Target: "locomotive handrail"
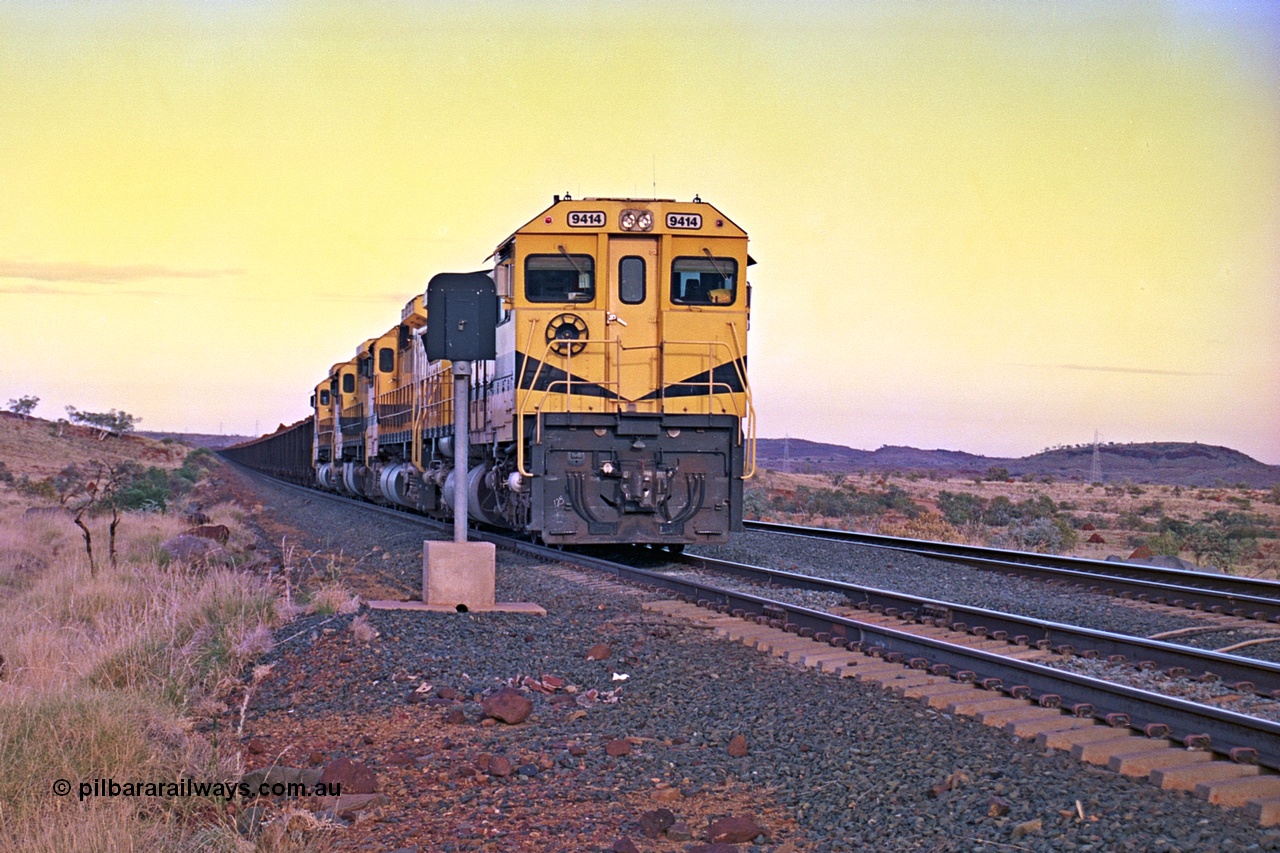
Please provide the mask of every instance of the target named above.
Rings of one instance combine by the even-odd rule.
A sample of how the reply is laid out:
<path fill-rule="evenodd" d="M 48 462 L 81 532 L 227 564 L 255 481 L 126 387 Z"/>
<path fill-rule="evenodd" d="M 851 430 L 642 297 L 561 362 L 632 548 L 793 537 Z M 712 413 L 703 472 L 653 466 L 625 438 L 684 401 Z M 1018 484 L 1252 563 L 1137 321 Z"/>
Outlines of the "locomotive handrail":
<path fill-rule="evenodd" d="M 740 350 L 738 334 L 735 323 L 729 322 L 737 358 L 732 361 L 736 373 L 742 386 L 748 415 L 740 420 L 745 421 L 743 432 L 746 444 L 744 458 L 744 471 L 742 476 L 744 480 L 753 478 L 756 470 L 756 419 L 752 392 L 746 371 L 746 353 Z M 749 473 L 747 466 L 749 460 Z"/>
<path fill-rule="evenodd" d="M 548 340 L 528 385 L 529 391 L 521 397 L 519 392 L 524 389 L 528 360 L 523 364 L 516 390 L 520 400 L 515 413 L 514 436 L 517 442 L 516 470 L 523 476 L 531 478 L 532 474 L 525 466 L 523 422 L 532 407 L 536 419 L 534 442 L 539 443 L 541 439 L 543 405 L 551 394 L 565 394 L 565 412 L 571 412 L 573 404 L 572 390 L 574 383 L 585 384 L 585 380 L 575 380 L 572 373 L 573 345 L 580 345 L 580 351 L 590 347 L 613 347 L 620 352 L 614 360 L 615 367 L 621 360 L 620 351 L 658 350 L 661 373 L 666 374 L 665 362 L 669 355 L 668 347 L 707 347 L 707 382 L 674 382 L 670 387 L 705 387 L 709 416 L 711 412 L 711 398 L 718 396 L 729 396 L 733 413 L 745 427 L 746 435 L 740 430 L 737 440 L 746 443 L 743 478 L 748 479 L 755 474 L 755 415 L 752 397 L 737 342 L 736 327 L 730 322 L 735 346 L 720 340 L 672 340 L 635 347 L 626 347 L 620 339 L 602 340 L 573 340 L 563 354 L 554 353 L 564 359 L 566 378 L 549 381 L 534 404 L 534 390 L 551 353 L 566 341 Z M 745 410 L 739 408 L 735 390 L 730 383 L 714 381 L 715 352 L 716 348 L 723 348 L 742 388 Z M 659 399 L 662 412 L 667 409 L 666 384 L 659 386 Z M 620 388 L 620 378 L 591 383 L 599 386 Z M 527 353 L 532 349 L 535 323 L 531 322 Z"/>
<path fill-rule="evenodd" d="M 744 432 L 740 432 L 737 438 L 739 443 L 746 443 L 743 479 L 749 479 L 754 476 L 756 464 L 755 417 L 754 404 L 749 382 L 745 370 L 745 358 L 738 347 L 736 324 L 729 322 L 732 333 L 733 347 L 721 340 L 689 341 L 668 341 L 663 343 L 673 346 L 708 346 L 707 394 L 708 400 L 716 394 L 728 394 L 733 402 L 733 413 L 743 425 Z M 715 358 L 712 352 L 718 347 L 728 350 L 729 360 L 723 363 L 730 364 L 742 388 L 745 410 L 739 409 L 735 395 L 739 392 L 730 387 L 725 391 L 714 391 L 713 387 L 722 383 L 713 383 L 713 366 Z M 669 387 L 688 386 L 703 386 L 703 382 L 675 382 Z M 666 386 L 661 391 L 664 411 L 666 407 Z M 664 350 L 661 356 L 665 359 L 669 354 Z"/>
<path fill-rule="evenodd" d="M 531 473 L 525 469 L 523 420 L 528 415 L 526 411 L 544 367 L 548 363 L 547 355 L 553 352 L 556 346 L 566 342 L 553 340 L 545 343 L 542 355 L 530 381 L 529 390 L 517 407 L 514 433 L 517 449 L 517 470 L 523 477 L 532 477 Z M 562 392 L 566 397 L 566 412 L 570 411 L 573 404 L 572 389 L 574 382 L 572 367 L 574 355 L 572 346 L 568 346 L 564 354 L 566 379 L 550 381 L 538 399 L 538 405 L 533 407 L 538 415 L 535 424 L 535 442 L 541 442 L 541 418 L 542 404 L 552 392 L 551 388 L 563 384 L 566 390 Z M 601 346 L 612 345 L 620 351 L 623 347 L 620 339 L 608 340 L 577 340 L 570 343 L 582 345 L 583 349 L 593 345 Z M 514 389 L 519 400 L 527 365 L 527 358 L 521 373 L 520 380 Z M 620 387 L 620 380 L 606 381 L 591 384 Z M 579 384 L 588 384 L 583 380 L 579 380 Z M 529 345 L 532 345 L 532 332 Z"/>

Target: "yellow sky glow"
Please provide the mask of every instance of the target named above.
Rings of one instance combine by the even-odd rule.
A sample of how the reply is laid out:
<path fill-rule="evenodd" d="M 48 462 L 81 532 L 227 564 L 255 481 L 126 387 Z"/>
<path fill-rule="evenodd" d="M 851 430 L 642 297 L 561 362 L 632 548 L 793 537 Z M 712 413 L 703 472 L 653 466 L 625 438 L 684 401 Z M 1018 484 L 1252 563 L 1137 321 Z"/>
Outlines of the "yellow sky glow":
<path fill-rule="evenodd" d="M 703 197 L 742 225 L 753 238 L 751 374 L 763 436 L 789 435 L 866 447 L 897 443 L 1018 456 L 1058 442 L 1188 440 L 1233 446 L 1271 464 L 1280 460 L 1280 11 L 1272 3 L 1148 2 L 1010 4 L 981 2 L 624 4 L 620 3 L 44 3 L 18 0 L 0 8 L 0 399 L 38 393 L 43 417 L 116 406 L 141 416 L 144 428 L 247 433 L 304 415 L 309 390 L 331 364 L 398 320 L 400 307 L 436 271 L 477 269 L 497 242 L 560 194 Z"/>

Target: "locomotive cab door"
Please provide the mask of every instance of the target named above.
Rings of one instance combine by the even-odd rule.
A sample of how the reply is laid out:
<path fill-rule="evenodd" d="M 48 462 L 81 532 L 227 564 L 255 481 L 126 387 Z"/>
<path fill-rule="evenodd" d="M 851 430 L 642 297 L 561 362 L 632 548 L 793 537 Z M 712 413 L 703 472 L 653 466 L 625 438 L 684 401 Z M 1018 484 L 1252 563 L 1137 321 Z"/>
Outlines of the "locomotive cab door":
<path fill-rule="evenodd" d="M 657 238 L 612 238 L 609 242 L 609 272 L 608 305 L 605 317 L 610 378 L 616 381 L 619 410 L 629 412 L 656 412 L 660 410 L 661 365 L 659 317 L 659 243 Z"/>

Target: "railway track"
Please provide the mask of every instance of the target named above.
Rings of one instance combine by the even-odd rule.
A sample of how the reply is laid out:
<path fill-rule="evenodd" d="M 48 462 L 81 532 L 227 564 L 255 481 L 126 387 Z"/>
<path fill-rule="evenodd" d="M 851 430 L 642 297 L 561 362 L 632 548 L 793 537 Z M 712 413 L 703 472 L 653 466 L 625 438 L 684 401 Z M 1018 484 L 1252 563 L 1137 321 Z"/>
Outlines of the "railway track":
<path fill-rule="evenodd" d="M 1065 626 L 1021 621 L 1013 615 L 917 599 L 886 591 L 841 585 L 840 593 L 864 606 L 856 616 L 808 608 L 795 603 L 586 554 L 549 548 L 481 530 L 472 535 L 519 553 L 597 570 L 693 604 L 732 639 L 744 639 L 848 677 L 879 676 L 892 688 L 933 704 L 940 695 L 949 711 L 1002 721 L 1012 711 L 1006 726 L 1015 733 L 1032 716 L 1044 728 L 1039 734 L 1049 746 L 1065 746 L 1088 760 L 1122 758 L 1119 770 L 1147 767 L 1129 755 L 1161 752 L 1164 762 L 1149 772 L 1158 777 L 1170 770 L 1193 772 L 1188 778 L 1168 776 L 1178 786 L 1210 785 L 1206 798 L 1224 805 L 1246 805 L 1265 824 L 1280 822 L 1280 736 L 1280 723 L 1048 666 L 1028 659 L 1063 638 L 1061 645 L 1141 661 L 1162 659 L 1167 667 L 1229 672 L 1237 687 L 1270 693 L 1280 681 L 1276 666 L 1209 652 L 1198 653 L 1167 644 Z M 446 526 L 407 512 L 292 485 L 309 494 L 400 517 L 443 532 Z M 996 653 L 990 643 L 1017 646 L 1024 636 L 1026 656 Z M 965 643 L 927 630 L 907 630 L 915 625 L 953 633 L 962 626 Z M 710 569 L 705 557 L 683 557 L 677 565 Z M 833 583 L 793 574 L 788 583 Z M 1112 751 L 1099 753 L 1093 743 L 1107 744 Z M 771 583 L 782 582 L 784 573 L 771 573 Z M 930 615 L 929 608 L 947 608 L 942 615 Z M 1211 767 L 1194 767 L 1217 755 Z M 735 634 L 725 622 L 743 625 Z M 762 640 L 755 631 L 774 632 Z M 884 680 L 886 666 L 895 674 Z"/>
<path fill-rule="evenodd" d="M 1254 693 L 1272 699 L 1280 699 L 1280 664 L 1252 660 L 1160 641 L 1069 625 L 812 576 L 693 555 L 677 555 L 672 561 L 703 571 L 720 573 L 771 588 L 814 591 L 844 597 L 851 609 L 878 616 L 907 628 L 938 629 L 964 636 L 991 649 L 1003 648 L 1012 653 L 1040 651 L 1066 656 L 1106 659 L 1113 663 L 1131 663 L 1141 669 L 1161 668 L 1174 677 L 1187 677 L 1224 682 L 1240 692 Z"/>
<path fill-rule="evenodd" d="M 1010 551 L 959 544 L 907 539 L 851 531 L 793 526 L 767 522 L 746 521 L 747 530 L 847 543 L 926 556 L 974 568 L 1050 582 L 1073 584 L 1094 592 L 1150 603 L 1236 617 L 1253 623 L 1280 622 L 1280 582 L 1055 555 Z"/>

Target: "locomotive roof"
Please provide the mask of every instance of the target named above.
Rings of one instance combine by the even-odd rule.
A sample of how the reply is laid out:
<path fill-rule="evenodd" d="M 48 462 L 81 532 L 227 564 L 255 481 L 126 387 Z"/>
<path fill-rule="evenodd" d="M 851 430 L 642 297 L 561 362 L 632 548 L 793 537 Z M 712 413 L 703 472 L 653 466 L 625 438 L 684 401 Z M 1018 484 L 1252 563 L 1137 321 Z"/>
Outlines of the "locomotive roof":
<path fill-rule="evenodd" d="M 672 199 L 587 197 L 582 199 L 562 198 L 555 195 L 553 203 L 500 242 L 492 257 L 499 255 L 521 233 L 586 233 L 603 231 L 639 236 L 643 234 L 677 234 L 691 236 L 720 236 L 746 237 L 746 232 L 712 205 L 697 198 L 693 201 L 683 202 Z M 653 228 L 645 232 L 624 231 L 618 224 L 616 213 L 628 208 L 651 210 L 655 215 Z M 608 217 L 604 226 L 576 227 L 568 225 L 568 215 L 570 211 L 614 213 L 614 217 Z M 696 228 L 671 228 L 660 218 L 665 214 L 683 214 L 696 214 L 702 217 L 702 224 Z"/>

